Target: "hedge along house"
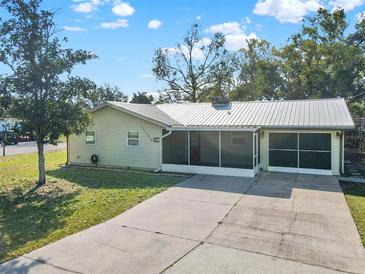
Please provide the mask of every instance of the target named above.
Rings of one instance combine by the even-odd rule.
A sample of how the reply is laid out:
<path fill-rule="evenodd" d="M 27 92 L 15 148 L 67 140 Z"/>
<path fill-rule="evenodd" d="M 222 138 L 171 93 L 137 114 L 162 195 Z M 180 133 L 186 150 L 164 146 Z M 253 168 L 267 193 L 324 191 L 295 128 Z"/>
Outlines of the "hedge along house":
<path fill-rule="evenodd" d="M 100 165 L 160 170 L 168 172 L 194 173 L 253 177 L 261 170 L 329 175 L 338 175 L 343 171 L 344 157 L 344 131 L 355 127 L 344 98 L 330 99 L 281 101 L 236 102 L 218 104 L 206 103 L 192 103 L 149 105 L 107 102 L 93 109 L 94 125 L 84 133 L 70 136 L 68 149 L 71 164 L 91 164 L 91 155 L 98 155 Z"/>

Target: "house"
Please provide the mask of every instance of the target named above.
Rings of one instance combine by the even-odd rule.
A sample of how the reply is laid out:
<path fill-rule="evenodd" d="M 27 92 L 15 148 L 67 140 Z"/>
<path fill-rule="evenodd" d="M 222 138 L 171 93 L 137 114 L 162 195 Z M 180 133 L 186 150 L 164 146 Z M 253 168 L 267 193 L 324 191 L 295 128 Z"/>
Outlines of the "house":
<path fill-rule="evenodd" d="M 170 172 L 194 173 L 253 177 L 261 170 L 328 175 L 337 175 L 344 171 L 344 131 L 355 127 L 344 98 L 328 99 L 279 101 L 265 101 L 214 103 L 190 103 L 147 105 L 110 102 L 103 103 L 92 110 L 94 125 L 85 132 L 69 137 L 69 159 L 71 164 L 91 164 L 91 156 L 95 154 L 99 160 L 98 165 L 149 169 Z"/>
<path fill-rule="evenodd" d="M 7 130 L 7 131 L 12 129 L 16 124 L 17 121 L 18 123 L 18 120 L 14 118 L 5 118 L 0 120 L 0 132 Z"/>

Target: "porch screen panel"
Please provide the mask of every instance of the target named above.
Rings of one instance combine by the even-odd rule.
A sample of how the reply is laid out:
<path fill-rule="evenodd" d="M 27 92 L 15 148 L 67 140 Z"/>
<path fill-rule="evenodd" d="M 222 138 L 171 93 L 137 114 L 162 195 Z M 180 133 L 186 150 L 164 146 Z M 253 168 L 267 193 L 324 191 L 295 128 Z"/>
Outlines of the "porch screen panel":
<path fill-rule="evenodd" d="M 298 168 L 298 133 L 269 133 L 269 166 L 285 167 L 289 167 Z"/>
<path fill-rule="evenodd" d="M 163 153 L 163 163 L 168 164 L 174 164 L 187 165 L 188 163 L 188 133 L 184 131 L 173 131 L 171 135 L 168 136 L 163 139 L 163 145 L 162 149 Z"/>
<path fill-rule="evenodd" d="M 225 131 L 221 131 L 221 167 L 241 168 L 252 169 L 253 167 L 253 133 L 251 132 Z"/>
<path fill-rule="evenodd" d="M 331 133 L 299 133 L 299 168 L 318 169 L 331 170 Z"/>
<path fill-rule="evenodd" d="M 215 131 L 190 131 L 190 165 L 211 166 L 219 166 L 219 132 Z"/>

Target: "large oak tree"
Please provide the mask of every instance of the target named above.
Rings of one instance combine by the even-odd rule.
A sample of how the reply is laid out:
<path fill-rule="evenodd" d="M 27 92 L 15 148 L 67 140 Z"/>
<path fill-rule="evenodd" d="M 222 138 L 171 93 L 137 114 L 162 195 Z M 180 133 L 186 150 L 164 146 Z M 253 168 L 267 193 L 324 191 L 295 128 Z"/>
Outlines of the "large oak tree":
<path fill-rule="evenodd" d="M 155 55 L 153 61 L 153 73 L 156 78 L 166 83 L 166 87 L 162 93 L 162 100 L 171 102 L 178 101 L 185 101 L 196 102 L 203 101 L 210 97 L 213 88 L 215 84 L 212 79 L 221 79 L 213 76 L 218 70 L 218 64 L 229 54 L 224 47 L 225 39 L 223 33 L 216 33 L 212 39 L 204 38 L 201 37 L 199 25 L 194 24 L 184 37 L 182 43 L 178 43 L 175 48 L 160 48 L 155 51 Z"/>

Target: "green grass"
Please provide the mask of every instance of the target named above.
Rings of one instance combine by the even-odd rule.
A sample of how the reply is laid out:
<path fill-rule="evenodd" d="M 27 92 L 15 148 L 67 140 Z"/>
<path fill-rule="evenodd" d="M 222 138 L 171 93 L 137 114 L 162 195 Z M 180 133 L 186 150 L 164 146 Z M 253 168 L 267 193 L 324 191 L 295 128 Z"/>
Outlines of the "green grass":
<path fill-rule="evenodd" d="M 37 169 L 37 159 L 35 154 L 20 155 L 0 158 L 0 262 L 4 262 L 69 235 L 109 219 L 117 215 L 154 195 L 179 182 L 182 178 L 157 176 L 150 174 L 139 174 L 116 171 L 89 170 L 75 167 L 69 168 L 60 168 L 59 165 L 64 163 L 66 159 L 65 151 L 46 152 L 47 176 L 48 181 L 45 186 L 36 189 Z"/>
<path fill-rule="evenodd" d="M 61 135 L 58 140 L 58 142 L 63 143 L 67 141 L 66 136 L 62 135 Z"/>
<path fill-rule="evenodd" d="M 352 214 L 354 220 L 357 226 L 362 242 L 365 248 L 365 184 L 342 182 L 341 185 L 343 191 Z"/>

